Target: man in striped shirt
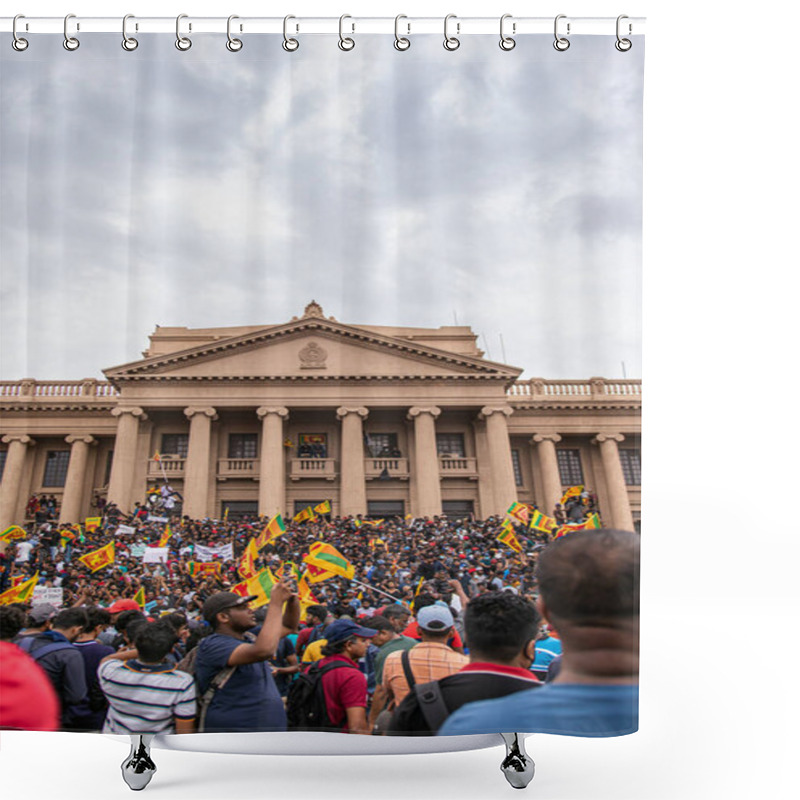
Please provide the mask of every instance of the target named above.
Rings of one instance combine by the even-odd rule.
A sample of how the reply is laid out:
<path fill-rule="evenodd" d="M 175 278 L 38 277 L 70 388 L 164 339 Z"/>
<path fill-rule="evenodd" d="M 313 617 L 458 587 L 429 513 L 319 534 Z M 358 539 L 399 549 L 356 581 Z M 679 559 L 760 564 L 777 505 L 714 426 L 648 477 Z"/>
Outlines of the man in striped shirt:
<path fill-rule="evenodd" d="M 109 708 L 103 729 L 104 733 L 127 734 L 194 733 L 196 707 L 194 678 L 188 674 L 173 668 L 165 659 L 178 640 L 174 629 L 167 621 L 157 621 L 146 625 L 136 634 L 134 650 L 121 651 L 104 659 L 97 671 L 101 687 L 109 702 Z"/>

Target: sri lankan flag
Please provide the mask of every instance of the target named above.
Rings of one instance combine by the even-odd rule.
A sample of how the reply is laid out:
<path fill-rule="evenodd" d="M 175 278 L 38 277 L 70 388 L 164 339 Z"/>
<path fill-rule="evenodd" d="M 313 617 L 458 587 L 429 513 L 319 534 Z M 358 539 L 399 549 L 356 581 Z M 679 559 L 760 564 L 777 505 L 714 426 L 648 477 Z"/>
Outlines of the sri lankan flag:
<path fill-rule="evenodd" d="M 277 514 L 266 527 L 266 531 L 268 532 L 267 543 L 268 543 L 281 536 L 286 532 L 286 526 L 281 514 Z"/>
<path fill-rule="evenodd" d="M 102 517 L 92 517 L 90 518 L 86 517 L 84 525 L 86 532 L 91 532 L 97 529 L 102 523 Z"/>
<path fill-rule="evenodd" d="M 250 578 L 232 587 L 233 592 L 243 597 L 255 595 L 256 599 L 250 602 L 253 609 L 268 604 L 271 594 L 271 590 L 277 581 L 269 568 L 266 567 Z"/>
<path fill-rule="evenodd" d="M 293 517 L 293 521 L 297 523 L 308 521 L 312 521 L 316 519 L 313 508 L 309 506 L 299 512 Z"/>
<path fill-rule="evenodd" d="M 144 587 L 140 587 L 134 596 L 133 600 L 138 604 L 140 608 L 144 609 L 146 603 L 145 592 Z"/>
<path fill-rule="evenodd" d="M 385 546 L 385 541 L 380 538 L 377 537 L 369 539 L 368 546 L 373 549 L 377 546 Z"/>
<path fill-rule="evenodd" d="M 254 537 L 248 544 L 244 552 L 238 567 L 238 572 L 240 576 L 246 580 L 254 578 L 256 574 L 255 560 L 258 556 L 258 551 Z"/>
<path fill-rule="evenodd" d="M 557 525 L 556 520 L 535 509 L 532 509 L 529 524 L 529 528 L 539 530 L 545 532 L 549 532 Z"/>
<path fill-rule="evenodd" d="M 584 490 L 584 485 L 579 485 L 570 487 L 564 492 L 561 499 L 560 504 L 563 505 L 572 497 L 579 496 Z"/>
<path fill-rule="evenodd" d="M 60 537 L 60 547 L 64 548 L 67 543 L 74 541 L 78 534 L 73 530 L 65 528 L 59 531 Z"/>
<path fill-rule="evenodd" d="M 415 590 L 414 597 L 418 596 L 421 591 L 425 581 L 424 577 L 420 577 L 419 581 Z"/>
<path fill-rule="evenodd" d="M 518 502 L 513 502 L 506 513 L 525 525 L 528 525 L 529 514 L 529 510 L 527 506 Z"/>
<path fill-rule="evenodd" d="M 514 532 L 512 525 L 506 521 L 501 527 L 501 532 L 497 537 L 498 540 L 516 552 L 521 552 L 523 549 Z"/>
<path fill-rule="evenodd" d="M 315 506 L 314 507 L 314 511 L 320 514 L 331 514 L 331 502 L 327 500 Z"/>
<path fill-rule="evenodd" d="M 197 562 L 193 561 L 189 563 L 189 574 L 193 577 L 210 574 L 219 577 L 221 566 L 220 562 Z"/>
<path fill-rule="evenodd" d="M 115 557 L 115 546 L 113 541 L 103 547 L 82 556 L 78 559 L 93 573 L 101 569 L 114 563 Z"/>
<path fill-rule="evenodd" d="M 372 526 L 373 527 L 378 527 L 383 524 L 384 520 L 385 521 L 382 517 L 382 519 L 374 520 L 365 520 L 364 519 L 363 524 Z"/>
<path fill-rule="evenodd" d="M 172 535 L 172 532 L 169 524 L 167 524 L 159 540 L 158 547 L 166 547 Z"/>
<path fill-rule="evenodd" d="M 34 589 L 38 583 L 39 575 L 38 570 L 33 577 L 7 590 L 0 595 L 0 606 L 15 603 L 28 603 L 33 596 Z"/>
<path fill-rule="evenodd" d="M 583 529 L 599 529 L 603 527 L 598 514 L 595 512 L 588 516 L 586 520 L 583 524 Z"/>
<path fill-rule="evenodd" d="M 316 567 L 331 574 L 343 577 L 349 580 L 353 578 L 355 573 L 353 565 L 348 562 L 341 553 L 329 544 L 318 541 L 311 545 L 308 555 L 304 556 L 303 561 L 310 567 Z"/>
<path fill-rule="evenodd" d="M 17 525 L 12 525 L 4 530 L 0 535 L 0 540 L 10 541 L 14 539 L 24 539 L 28 537 L 27 533 L 24 529 Z"/>
<path fill-rule="evenodd" d="M 306 569 L 304 576 L 308 583 L 317 583 L 335 577 L 335 573 L 329 571 L 329 570 L 307 563 L 306 564 Z"/>

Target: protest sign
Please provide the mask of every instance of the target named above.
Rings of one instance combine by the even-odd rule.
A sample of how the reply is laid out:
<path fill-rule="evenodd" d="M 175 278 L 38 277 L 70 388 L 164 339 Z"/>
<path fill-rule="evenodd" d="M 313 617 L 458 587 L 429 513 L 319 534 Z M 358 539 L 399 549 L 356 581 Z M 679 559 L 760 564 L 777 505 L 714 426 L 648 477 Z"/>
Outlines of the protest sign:
<path fill-rule="evenodd" d="M 143 557 L 143 563 L 164 563 L 168 560 L 169 548 L 167 547 L 146 547 Z"/>
<path fill-rule="evenodd" d="M 48 603 L 60 609 L 63 604 L 63 589 L 59 587 L 52 587 L 36 586 L 33 591 L 33 605 L 37 604 Z"/>

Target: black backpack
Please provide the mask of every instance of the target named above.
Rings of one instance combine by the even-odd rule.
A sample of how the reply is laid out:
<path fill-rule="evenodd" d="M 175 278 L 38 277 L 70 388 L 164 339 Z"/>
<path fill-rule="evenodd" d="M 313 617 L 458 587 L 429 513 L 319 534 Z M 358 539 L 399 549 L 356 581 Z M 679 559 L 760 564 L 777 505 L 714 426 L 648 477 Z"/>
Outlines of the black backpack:
<path fill-rule="evenodd" d="M 318 662 L 314 662 L 306 669 L 300 672 L 290 686 L 287 695 L 287 717 L 288 729 L 301 731 L 314 730 L 337 730 L 342 727 L 347 717 L 337 726 L 333 725 L 328 715 L 322 682 L 322 677 L 333 669 L 342 668 L 355 668 L 342 661 L 333 661 L 323 666 Z"/>

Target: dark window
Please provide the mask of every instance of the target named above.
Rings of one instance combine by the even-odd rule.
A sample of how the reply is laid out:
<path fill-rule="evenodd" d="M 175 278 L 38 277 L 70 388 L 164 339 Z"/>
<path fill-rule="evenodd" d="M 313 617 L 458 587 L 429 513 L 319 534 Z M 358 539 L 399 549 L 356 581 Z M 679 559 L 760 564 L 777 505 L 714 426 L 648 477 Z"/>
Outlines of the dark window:
<path fill-rule="evenodd" d="M 222 515 L 224 519 L 226 510 L 228 521 L 239 520 L 245 517 L 258 518 L 258 501 L 222 501 Z"/>
<path fill-rule="evenodd" d="M 393 433 L 371 433 L 365 435 L 365 443 L 370 456 L 375 457 L 399 457 L 399 451 L 397 445 L 397 434 Z"/>
<path fill-rule="evenodd" d="M 448 455 L 458 457 L 465 457 L 464 435 L 459 433 L 436 433 L 437 451 L 439 455 Z"/>
<path fill-rule="evenodd" d="M 3 449 L 0 453 L 0 480 L 2 480 L 2 476 L 3 474 L 7 456 L 7 451 Z"/>
<path fill-rule="evenodd" d="M 368 501 L 367 508 L 367 516 L 372 518 L 397 517 L 404 517 L 404 501 L 387 500 L 383 501 L 375 500 L 377 501 Z"/>
<path fill-rule="evenodd" d="M 442 502 L 442 512 L 444 516 L 460 518 L 465 517 L 474 512 L 474 504 L 472 500 L 448 500 Z"/>
<path fill-rule="evenodd" d="M 522 472 L 521 467 L 519 450 L 515 449 L 511 451 L 513 468 L 515 480 L 515 484 L 522 487 L 523 483 Z"/>
<path fill-rule="evenodd" d="M 241 459 L 256 458 L 257 454 L 257 434 L 229 434 L 228 458 L 236 458 Z"/>
<path fill-rule="evenodd" d="M 584 484 L 580 455 L 580 451 L 576 449 L 557 449 L 557 458 L 562 486 L 574 486 Z"/>
<path fill-rule="evenodd" d="M 188 434 L 163 434 L 161 438 L 161 454 L 175 455 L 186 459 L 188 452 L 188 446 L 189 438 Z"/>
<path fill-rule="evenodd" d="M 321 499 L 317 499 L 313 500 L 294 500 L 294 513 L 295 515 L 309 507 L 313 510 L 315 506 L 319 505 L 325 501 Z"/>
<path fill-rule="evenodd" d="M 641 486 L 641 451 L 638 449 L 619 449 L 619 456 L 626 485 Z"/>
<path fill-rule="evenodd" d="M 61 451 L 47 451 L 43 480 L 42 487 L 63 487 L 65 484 L 70 456 L 70 451 L 65 450 Z"/>

